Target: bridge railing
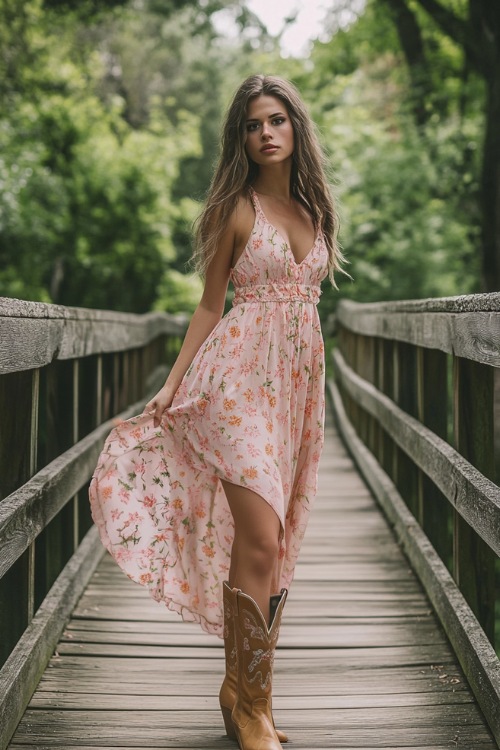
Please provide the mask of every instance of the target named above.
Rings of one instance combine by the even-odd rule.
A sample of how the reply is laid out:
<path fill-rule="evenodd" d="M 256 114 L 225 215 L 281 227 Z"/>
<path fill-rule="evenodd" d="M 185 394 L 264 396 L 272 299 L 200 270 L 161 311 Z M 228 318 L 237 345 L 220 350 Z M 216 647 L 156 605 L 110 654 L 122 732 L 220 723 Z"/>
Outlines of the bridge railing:
<path fill-rule="evenodd" d="M 334 354 L 335 381 L 329 387 L 340 428 L 366 480 L 384 508 L 443 625 L 497 740 L 500 742 L 500 663 L 494 649 L 500 650 L 500 487 L 500 293 L 451 298 L 367 304 L 342 301 L 336 315 L 338 339 Z"/>
<path fill-rule="evenodd" d="M 161 384 L 178 349 L 187 325 L 186 317 L 155 313 L 138 315 L 65 307 L 0 298 L 0 729 L 0 749 L 7 744 L 56 645 L 65 623 L 104 551 L 92 526 L 86 489 L 105 437 L 116 420 L 141 412 L 146 400 Z"/>

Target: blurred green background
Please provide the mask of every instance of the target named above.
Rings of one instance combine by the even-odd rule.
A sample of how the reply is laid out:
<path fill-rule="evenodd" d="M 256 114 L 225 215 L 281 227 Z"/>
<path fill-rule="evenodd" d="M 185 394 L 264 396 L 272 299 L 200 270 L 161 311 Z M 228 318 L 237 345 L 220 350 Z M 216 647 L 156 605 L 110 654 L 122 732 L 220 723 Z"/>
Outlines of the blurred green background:
<path fill-rule="evenodd" d="M 271 36 L 243 1 L 107 0 L 0 0 L 0 295 L 64 304 L 142 312 L 149 310 L 192 311 L 198 300 L 202 283 L 185 268 L 191 253 L 191 227 L 207 188 L 216 154 L 221 118 L 235 88 L 245 76 L 261 71 L 293 79 L 307 102 L 327 152 L 333 192 L 339 202 L 341 218 L 340 238 L 354 283 L 339 275 L 340 293 L 325 285 L 320 310 L 325 318 L 341 296 L 364 301 L 450 295 L 497 289 L 499 270 L 492 259 L 496 251 L 487 238 L 492 218 L 484 194 L 485 166 L 493 166 L 488 131 L 491 76 L 478 63 L 471 46 L 478 21 L 471 16 L 468 0 L 367 0 L 349 13 L 348 23 L 339 0 L 330 0 L 322 37 L 297 57 L 283 57 L 279 38 Z M 238 33 L 224 32 L 227 21 Z M 436 6 L 447 13 L 444 22 Z"/>

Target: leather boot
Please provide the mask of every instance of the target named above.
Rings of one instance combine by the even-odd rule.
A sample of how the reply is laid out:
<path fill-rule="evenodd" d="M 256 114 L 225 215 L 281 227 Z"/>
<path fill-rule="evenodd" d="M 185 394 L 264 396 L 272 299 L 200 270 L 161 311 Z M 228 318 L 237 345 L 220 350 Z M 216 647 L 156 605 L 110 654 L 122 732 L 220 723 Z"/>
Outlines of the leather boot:
<path fill-rule="evenodd" d="M 237 740 L 236 734 L 231 715 L 236 700 L 237 684 L 237 661 L 235 637 L 235 625 L 234 616 L 237 589 L 231 589 L 227 582 L 223 582 L 224 641 L 226 673 L 219 694 L 219 702 L 227 735 L 230 739 Z M 288 739 L 287 735 L 283 732 L 276 730 L 277 737 L 281 743 L 286 743 Z M 276 596 L 271 598 L 275 600 Z"/>
<path fill-rule="evenodd" d="M 253 599 L 241 591 L 235 589 L 236 599 L 234 612 L 236 647 L 238 666 L 237 697 L 232 713 L 232 718 L 240 750 L 282 750 L 274 726 L 272 712 L 272 678 L 274 655 L 278 638 L 282 612 L 288 591 L 282 589 L 272 623 L 268 626 L 258 606 Z"/>

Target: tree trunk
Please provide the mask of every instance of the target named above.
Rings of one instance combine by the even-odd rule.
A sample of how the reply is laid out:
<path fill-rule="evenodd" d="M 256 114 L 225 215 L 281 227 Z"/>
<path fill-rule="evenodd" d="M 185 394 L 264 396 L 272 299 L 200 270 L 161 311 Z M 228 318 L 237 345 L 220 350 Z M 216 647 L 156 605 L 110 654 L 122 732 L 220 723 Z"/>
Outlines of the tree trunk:
<path fill-rule="evenodd" d="M 482 218 L 482 284 L 485 291 L 500 291 L 500 0 L 469 0 L 468 20 L 461 18 L 439 0 L 415 0 L 430 15 L 438 26 L 463 49 L 467 62 L 486 82 L 487 98 L 485 110 L 485 130 L 481 182 L 480 207 Z M 395 15 L 395 21 L 410 68 L 412 63 L 402 42 L 400 25 L 403 17 L 408 21 L 410 11 L 407 0 L 383 0 L 394 10 L 399 8 L 401 13 Z M 407 14 L 403 14 L 402 7 L 406 7 Z"/>
<path fill-rule="evenodd" d="M 410 78 L 411 89 L 412 109 L 415 120 L 418 125 L 423 125 L 428 119 L 430 112 L 426 101 L 430 94 L 430 75 L 428 69 L 420 27 L 413 12 L 404 0 L 384 0 L 390 10 L 398 35 L 401 46 L 406 59 Z"/>
<path fill-rule="evenodd" d="M 482 172 L 481 181 L 482 233 L 483 255 L 483 283 L 485 291 L 500 291 L 500 49 L 493 70 L 487 82 L 487 100 Z"/>

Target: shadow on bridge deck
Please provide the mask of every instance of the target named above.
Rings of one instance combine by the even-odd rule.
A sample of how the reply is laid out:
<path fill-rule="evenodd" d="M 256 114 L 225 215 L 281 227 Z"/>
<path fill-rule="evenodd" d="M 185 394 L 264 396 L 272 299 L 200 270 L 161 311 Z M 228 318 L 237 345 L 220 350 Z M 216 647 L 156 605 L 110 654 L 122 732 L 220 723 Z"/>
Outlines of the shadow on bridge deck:
<path fill-rule="evenodd" d="M 467 685 L 453 653 L 413 572 L 409 567 L 381 513 L 355 469 L 329 419 L 322 463 L 319 491 L 285 612 L 275 671 L 274 710 L 277 725 L 288 732 L 293 750 L 365 748 L 463 748 L 467 750 L 497 747 Z M 228 749 L 236 746 L 224 736 L 217 698 L 223 667 L 222 643 L 153 602 L 146 591 L 128 580 L 107 555 L 99 566 L 79 604 L 9 746 L 18 750 L 126 748 Z"/>

